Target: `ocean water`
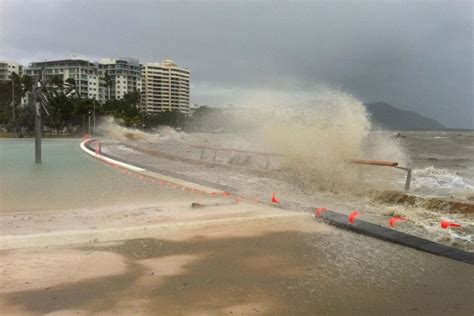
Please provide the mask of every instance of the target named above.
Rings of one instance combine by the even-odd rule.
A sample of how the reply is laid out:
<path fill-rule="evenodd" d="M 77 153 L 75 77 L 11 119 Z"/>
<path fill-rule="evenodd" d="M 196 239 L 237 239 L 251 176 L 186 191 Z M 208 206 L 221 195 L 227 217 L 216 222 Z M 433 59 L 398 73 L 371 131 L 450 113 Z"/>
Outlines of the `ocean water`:
<path fill-rule="evenodd" d="M 401 144 L 406 148 L 409 154 L 414 171 L 413 176 L 413 192 L 426 195 L 449 196 L 454 196 L 463 199 L 474 201 L 474 131 L 468 132 L 461 132 L 451 131 L 449 132 L 407 132 L 402 134 L 406 137 L 400 138 Z"/>

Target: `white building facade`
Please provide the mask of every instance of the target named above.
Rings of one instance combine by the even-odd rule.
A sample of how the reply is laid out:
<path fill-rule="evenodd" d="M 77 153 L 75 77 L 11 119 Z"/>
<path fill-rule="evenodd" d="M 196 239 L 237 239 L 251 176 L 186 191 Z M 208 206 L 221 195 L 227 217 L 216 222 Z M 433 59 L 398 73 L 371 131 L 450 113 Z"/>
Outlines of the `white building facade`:
<path fill-rule="evenodd" d="M 110 99 L 122 99 L 125 94 L 136 91 L 141 93 L 142 89 L 142 77 L 141 66 L 138 59 L 131 58 L 107 59 L 100 60 L 99 65 L 99 71 L 102 89 L 100 96 L 100 101 L 104 102 Z M 108 83 L 106 78 L 109 78 L 110 82 Z"/>
<path fill-rule="evenodd" d="M 76 91 L 75 92 L 78 97 L 99 100 L 100 92 L 100 84 L 98 64 L 82 59 L 66 59 L 64 60 L 60 60 L 41 62 L 34 62 L 24 69 L 25 74 L 34 78 L 37 78 L 42 67 L 45 66 L 45 74 L 46 78 L 50 78 L 54 76 L 58 76 L 64 81 L 69 78 L 71 78 L 75 80 Z"/>
<path fill-rule="evenodd" d="M 167 111 L 178 111 L 185 114 L 189 114 L 190 104 L 190 70 L 178 67 L 172 60 L 164 60 L 161 64 L 157 63 L 148 63 L 142 66 L 143 86 L 143 97 L 142 108 L 148 113 L 152 114 Z"/>
<path fill-rule="evenodd" d="M 5 81 L 10 80 L 10 76 L 12 73 L 16 73 L 17 75 L 21 76 L 23 71 L 23 66 L 17 63 L 13 62 L 4 61 L 0 61 L 0 81 Z"/>

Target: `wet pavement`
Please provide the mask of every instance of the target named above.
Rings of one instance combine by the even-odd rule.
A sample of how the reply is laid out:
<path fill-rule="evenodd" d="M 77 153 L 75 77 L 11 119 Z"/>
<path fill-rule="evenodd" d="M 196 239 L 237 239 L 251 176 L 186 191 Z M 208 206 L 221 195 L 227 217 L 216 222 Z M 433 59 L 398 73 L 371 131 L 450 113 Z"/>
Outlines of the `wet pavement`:
<path fill-rule="evenodd" d="M 404 314 L 437 315 L 471 315 L 474 308 L 474 270 L 473 266 L 334 228 L 317 222 L 308 215 L 282 218 L 264 219 L 235 224 L 205 224 L 164 233 L 154 238 L 142 238 L 122 241 L 74 246 L 11 250 L 1 254 L 0 308 L 8 314 L 103 314 L 230 315 L 234 314 L 293 315 L 325 314 L 338 315 L 399 315 Z"/>

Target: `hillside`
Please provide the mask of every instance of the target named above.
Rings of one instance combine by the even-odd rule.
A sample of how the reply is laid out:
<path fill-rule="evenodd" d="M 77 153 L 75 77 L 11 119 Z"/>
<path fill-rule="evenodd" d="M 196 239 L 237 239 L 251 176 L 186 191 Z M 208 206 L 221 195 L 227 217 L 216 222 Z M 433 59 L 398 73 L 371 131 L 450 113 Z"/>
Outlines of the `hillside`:
<path fill-rule="evenodd" d="M 447 128 L 435 120 L 425 117 L 415 112 L 403 110 L 401 110 L 389 104 L 382 102 L 378 102 L 372 103 L 365 104 L 367 110 L 375 127 L 391 130 L 442 130 Z"/>

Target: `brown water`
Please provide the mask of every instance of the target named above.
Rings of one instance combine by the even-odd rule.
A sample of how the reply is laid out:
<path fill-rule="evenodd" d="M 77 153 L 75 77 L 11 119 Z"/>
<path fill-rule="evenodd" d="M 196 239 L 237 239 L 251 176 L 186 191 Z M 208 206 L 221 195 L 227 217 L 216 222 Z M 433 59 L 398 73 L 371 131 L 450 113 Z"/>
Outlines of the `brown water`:
<path fill-rule="evenodd" d="M 106 206 L 115 206 L 135 204 L 139 205 L 178 195 L 168 190 L 148 185 L 136 177 L 127 176 L 114 169 L 110 166 L 89 157 L 83 153 L 79 146 L 80 139 L 43 139 L 43 162 L 39 164 L 34 164 L 34 139 L 0 139 L 0 214 L 15 212 L 34 212 L 80 208 L 86 207 L 91 208 Z"/>

